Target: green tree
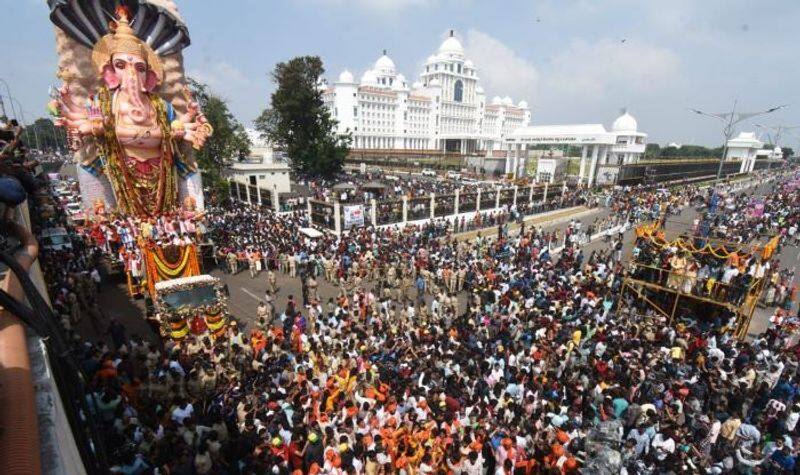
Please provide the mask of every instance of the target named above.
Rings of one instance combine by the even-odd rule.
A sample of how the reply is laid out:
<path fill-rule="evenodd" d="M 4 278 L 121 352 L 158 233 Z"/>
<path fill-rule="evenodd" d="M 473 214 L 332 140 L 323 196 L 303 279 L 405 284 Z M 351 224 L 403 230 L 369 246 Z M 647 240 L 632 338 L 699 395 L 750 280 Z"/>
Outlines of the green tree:
<path fill-rule="evenodd" d="M 47 118 L 38 118 L 32 124 L 28 124 L 24 129 L 22 135 L 22 139 L 28 149 L 36 149 L 37 147 L 44 152 L 62 152 L 66 151 L 66 134 L 64 129 L 56 127 L 51 119 Z"/>
<path fill-rule="evenodd" d="M 719 158 L 722 154 L 722 147 L 712 148 L 694 145 L 684 145 L 680 147 L 667 147 L 661 148 L 658 156 L 650 156 L 648 153 L 648 158 L 681 159 L 694 158 L 698 159 L 707 158 Z"/>
<path fill-rule="evenodd" d="M 204 182 L 222 196 L 227 189 L 227 183 L 223 176 L 224 169 L 229 165 L 232 160 L 241 160 L 250 153 L 250 141 L 242 125 L 229 110 L 226 102 L 221 98 L 210 91 L 208 86 L 188 77 L 189 86 L 204 115 L 215 131 L 208 139 L 203 148 L 195 152 L 195 156 L 203 174 Z"/>
<path fill-rule="evenodd" d="M 646 158 L 651 159 L 660 157 L 661 153 L 661 148 L 659 144 L 655 143 L 649 143 L 646 145 L 645 156 Z"/>
<path fill-rule="evenodd" d="M 318 81 L 324 72 L 322 61 L 318 56 L 302 56 L 277 64 L 271 76 L 277 87 L 271 98 L 271 105 L 255 120 L 255 127 L 262 135 L 284 151 L 294 172 L 302 175 L 330 177 L 341 170 L 351 142 L 350 134 L 340 135 L 336 133 L 336 122 L 323 102 L 322 93 L 318 87 Z"/>

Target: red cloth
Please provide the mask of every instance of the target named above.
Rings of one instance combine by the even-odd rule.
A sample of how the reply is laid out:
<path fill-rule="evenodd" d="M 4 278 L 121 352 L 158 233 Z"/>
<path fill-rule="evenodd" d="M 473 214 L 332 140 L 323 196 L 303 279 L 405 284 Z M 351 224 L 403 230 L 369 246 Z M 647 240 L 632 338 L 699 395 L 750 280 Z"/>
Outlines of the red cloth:
<path fill-rule="evenodd" d="M 195 316 L 192 320 L 190 328 L 193 334 L 198 335 L 204 334 L 209 330 L 206 324 L 204 319 L 199 317 L 200 316 Z"/>

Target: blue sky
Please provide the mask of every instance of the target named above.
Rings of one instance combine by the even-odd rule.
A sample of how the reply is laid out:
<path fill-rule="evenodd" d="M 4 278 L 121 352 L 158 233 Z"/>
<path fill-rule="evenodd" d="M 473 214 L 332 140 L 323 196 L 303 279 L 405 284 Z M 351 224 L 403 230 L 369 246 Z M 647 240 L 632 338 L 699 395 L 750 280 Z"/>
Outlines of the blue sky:
<path fill-rule="evenodd" d="M 301 54 L 321 55 L 331 81 L 346 67 L 358 78 L 385 49 L 410 82 L 416 79 L 424 60 L 435 51 L 451 27 L 455 29 L 477 67 L 487 94 L 527 100 L 533 109 L 533 124 L 602 122 L 608 126 L 623 106 L 628 108 L 652 141 L 717 145 L 722 141 L 718 123 L 687 113 L 686 106 L 712 111 L 726 111 L 737 97 L 743 110 L 753 111 L 788 103 L 790 108 L 755 121 L 766 124 L 800 125 L 800 64 L 797 60 L 796 26 L 800 23 L 800 0 L 547 0 L 533 1 L 418 0 L 176 0 L 191 32 L 192 45 L 184 51 L 188 73 L 206 82 L 229 102 L 235 114 L 248 125 L 267 104 L 273 87 L 267 75 L 276 62 Z M 30 117 L 43 115 L 48 85 L 56 83 L 54 38 L 45 0 L 0 0 L 4 14 L 0 20 L 0 40 L 4 43 L 0 77 L 6 80 Z M 798 147 L 793 138 L 787 145 Z"/>

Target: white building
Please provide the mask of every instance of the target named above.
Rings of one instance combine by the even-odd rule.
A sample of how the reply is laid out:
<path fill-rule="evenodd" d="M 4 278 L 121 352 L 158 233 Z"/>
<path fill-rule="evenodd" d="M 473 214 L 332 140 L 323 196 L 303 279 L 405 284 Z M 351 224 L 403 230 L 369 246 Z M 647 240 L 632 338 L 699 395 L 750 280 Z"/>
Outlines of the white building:
<path fill-rule="evenodd" d="M 244 162 L 234 160 L 228 168 L 227 173 L 229 180 L 266 191 L 269 195 L 272 203 L 276 205 L 279 201 L 278 196 L 283 193 L 291 193 L 290 166 L 278 158 L 270 143 L 260 138 L 259 134 L 255 130 L 247 129 L 247 133 L 252 145 L 250 154 Z M 257 196 L 260 201 L 263 192 L 258 192 Z"/>
<path fill-rule="evenodd" d="M 597 184 L 602 185 L 615 183 L 619 174 L 620 166 L 637 163 L 645 152 L 647 134 L 638 131 L 637 120 L 626 111 L 613 122 L 610 132 L 601 124 L 549 125 L 519 127 L 506 137 L 508 151 L 505 173 L 520 176 L 525 173 L 525 162 L 528 155 L 528 148 L 541 145 L 564 146 L 575 146 L 581 149 L 579 176 L 579 183 L 585 183 L 589 186 Z M 542 170 L 543 174 L 551 170 Z M 547 162 L 540 162 L 545 167 Z"/>
<path fill-rule="evenodd" d="M 740 173 L 747 173 L 752 172 L 759 152 L 765 144 L 757 138 L 755 133 L 751 132 L 741 132 L 737 137 L 730 139 L 727 143 L 727 150 L 725 159 L 729 161 L 736 161 L 741 160 L 742 163 Z"/>
<path fill-rule="evenodd" d="M 385 52 L 358 80 L 346 69 L 332 86 L 322 83 L 324 102 L 338 122 L 339 133 L 351 132 L 353 138 L 352 148 L 356 150 L 431 150 L 466 154 L 485 153 L 501 148 L 505 137 L 514 130 L 529 123 L 531 113 L 525 100 L 515 104 L 510 97 L 496 97 L 487 103 L 485 92 L 479 83 L 478 68 L 465 56 L 463 47 L 451 30 L 450 35 L 440 46 L 437 53 L 428 57 L 418 81 L 410 84 L 403 75 L 398 73 L 394 63 Z"/>
<path fill-rule="evenodd" d="M 783 159 L 783 152 L 781 148 L 776 146 L 774 149 L 767 149 L 769 148 L 759 150 L 755 153 L 758 159 L 779 159 L 777 160 Z"/>

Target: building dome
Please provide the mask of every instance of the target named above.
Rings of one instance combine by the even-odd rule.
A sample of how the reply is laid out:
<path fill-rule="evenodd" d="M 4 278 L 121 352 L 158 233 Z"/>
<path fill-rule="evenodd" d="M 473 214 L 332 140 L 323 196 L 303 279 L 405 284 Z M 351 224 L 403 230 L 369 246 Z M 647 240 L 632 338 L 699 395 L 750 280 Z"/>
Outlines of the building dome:
<path fill-rule="evenodd" d="M 512 106 L 513 104 L 513 100 L 509 97 L 511 96 L 505 96 L 502 100 L 503 105 L 508 106 Z"/>
<path fill-rule="evenodd" d="M 464 54 L 464 50 L 462 45 L 460 41 L 454 36 L 454 33 L 451 29 L 450 35 L 440 46 L 438 52 L 442 55 L 446 57 L 455 58 L 463 58 Z"/>
<path fill-rule="evenodd" d="M 476 94 L 484 94 L 485 91 L 484 90 L 482 86 L 479 85 L 475 87 Z"/>
<path fill-rule="evenodd" d="M 394 80 L 392 84 L 392 89 L 395 90 L 399 91 L 408 89 L 405 77 L 401 74 L 399 74 Z"/>
<path fill-rule="evenodd" d="M 440 87 L 441 85 L 441 81 L 437 78 L 433 78 L 429 83 L 429 87 Z"/>
<path fill-rule="evenodd" d="M 527 109 L 528 107 L 528 103 L 525 101 L 523 100 L 518 103 L 518 107 L 522 109 Z"/>
<path fill-rule="evenodd" d="M 354 81 L 354 77 L 352 73 L 346 69 L 345 70 L 341 72 L 338 78 L 338 82 L 341 83 L 353 83 Z"/>
<path fill-rule="evenodd" d="M 636 119 L 626 111 L 614 121 L 612 125 L 612 132 L 636 132 L 638 127 Z"/>
<path fill-rule="evenodd" d="M 503 99 L 498 96 L 494 96 L 492 99 L 491 103 L 494 105 L 500 105 L 503 103 Z"/>
<path fill-rule="evenodd" d="M 377 77 L 374 71 L 368 69 L 362 76 L 360 81 L 362 85 L 372 86 L 377 85 Z"/>
<path fill-rule="evenodd" d="M 379 73 L 389 75 L 394 75 L 396 70 L 395 63 L 384 53 L 376 62 L 374 66 L 374 70 Z"/>

